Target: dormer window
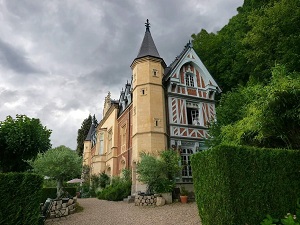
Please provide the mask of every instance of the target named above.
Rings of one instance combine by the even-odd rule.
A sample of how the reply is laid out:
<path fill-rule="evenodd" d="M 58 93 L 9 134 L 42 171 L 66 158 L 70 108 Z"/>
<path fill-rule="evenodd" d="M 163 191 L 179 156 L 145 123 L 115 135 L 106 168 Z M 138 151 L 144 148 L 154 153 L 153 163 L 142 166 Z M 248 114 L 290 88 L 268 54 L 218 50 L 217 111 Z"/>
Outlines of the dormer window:
<path fill-rule="evenodd" d="M 194 87 L 194 74 L 187 72 L 185 75 L 186 86 Z"/>

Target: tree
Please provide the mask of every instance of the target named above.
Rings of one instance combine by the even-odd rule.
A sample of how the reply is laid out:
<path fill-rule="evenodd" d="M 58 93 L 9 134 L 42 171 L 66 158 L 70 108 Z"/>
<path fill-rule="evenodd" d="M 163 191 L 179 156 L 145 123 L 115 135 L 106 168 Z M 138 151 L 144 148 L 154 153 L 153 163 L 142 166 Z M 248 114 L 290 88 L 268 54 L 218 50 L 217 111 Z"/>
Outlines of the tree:
<path fill-rule="evenodd" d="M 77 144 L 77 146 L 76 151 L 79 156 L 82 156 L 83 152 L 84 144 L 84 142 L 88 134 L 90 128 L 93 122 L 95 128 L 98 124 L 97 120 L 94 114 L 93 118 L 90 114 L 87 118 L 83 121 L 80 129 L 78 129 Z"/>
<path fill-rule="evenodd" d="M 222 143 L 248 145 L 261 147 L 284 148 L 300 149 L 300 73 L 288 73 L 284 66 L 277 65 L 272 70 L 272 80 L 265 86 L 257 84 L 239 88 L 234 94 L 230 92 L 222 96 L 220 104 L 217 108 L 217 114 L 218 122 L 211 127 L 211 134 L 214 138 L 211 143 L 215 145 Z"/>
<path fill-rule="evenodd" d="M 284 65 L 288 71 L 300 71 L 300 67 L 299 63 L 300 59 L 300 29 L 299 25 L 300 21 L 300 0 L 282 0 L 280 1 L 276 1 L 266 7 L 257 10 L 250 13 L 248 19 L 248 23 L 251 29 L 247 34 L 243 41 L 244 46 L 248 48 L 245 54 L 247 59 L 253 66 L 253 72 L 251 75 L 258 80 L 270 79 L 270 69 L 274 66 L 275 62 Z"/>
<path fill-rule="evenodd" d="M 239 13 L 235 16 L 231 18 L 229 23 L 216 33 L 209 33 L 205 30 L 201 29 L 200 33 L 192 35 L 194 49 L 200 57 L 204 64 L 216 80 L 223 92 L 228 91 L 240 84 L 245 85 L 249 77 L 249 70 L 244 54 L 245 49 L 241 42 L 250 29 L 247 20 L 247 16 L 252 9 L 243 7 L 239 8 Z"/>
<path fill-rule="evenodd" d="M 208 33 L 204 30 L 192 35 L 194 48 L 210 72 L 214 77 L 223 91 L 223 93 L 239 86 L 240 85 L 245 86 L 248 81 L 265 84 L 269 82 L 271 77 L 271 68 L 277 63 L 285 65 L 288 71 L 300 71 L 300 66 L 298 62 L 300 61 L 300 28 L 298 25 L 300 22 L 300 4 L 299 0 L 267 0 L 263 1 L 257 0 L 245 0 L 243 6 L 238 8 L 238 14 L 230 19 L 229 23 L 216 33 Z"/>
<path fill-rule="evenodd" d="M 158 193 L 171 192 L 175 186 L 175 179 L 179 173 L 181 169 L 179 165 L 180 158 L 177 152 L 171 150 L 167 150 L 160 152 L 159 157 L 147 153 L 140 153 L 141 160 L 137 164 L 136 171 L 139 176 L 138 180 L 146 184 L 147 184 L 147 193 L 151 193 L 155 192 Z"/>
<path fill-rule="evenodd" d="M 41 124 L 39 119 L 34 118 L 30 118 L 25 115 L 16 115 L 15 119 L 10 116 L 7 117 L 5 121 L 0 121 L 0 172 L 21 172 L 25 171 L 30 168 L 28 164 L 25 160 L 34 159 L 37 155 L 39 153 L 45 152 L 51 148 L 51 144 L 50 139 L 51 131 Z"/>
<path fill-rule="evenodd" d="M 47 176 L 56 180 L 57 182 L 57 197 L 61 196 L 62 190 L 62 185 L 65 180 L 80 176 L 81 172 L 82 164 L 82 158 L 76 154 L 76 152 L 67 147 L 63 145 L 52 149 L 44 153 L 39 153 L 36 159 L 29 162 L 33 169 L 33 171 L 43 176 Z"/>

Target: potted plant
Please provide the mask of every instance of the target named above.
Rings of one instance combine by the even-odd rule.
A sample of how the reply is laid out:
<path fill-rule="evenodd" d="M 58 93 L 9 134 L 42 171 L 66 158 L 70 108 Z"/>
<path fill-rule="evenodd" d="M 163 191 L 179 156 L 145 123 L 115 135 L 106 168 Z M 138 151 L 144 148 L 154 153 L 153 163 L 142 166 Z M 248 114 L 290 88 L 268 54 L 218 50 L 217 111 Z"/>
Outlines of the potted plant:
<path fill-rule="evenodd" d="M 187 203 L 188 197 L 188 192 L 184 186 L 182 186 L 180 190 L 180 199 L 181 203 Z"/>

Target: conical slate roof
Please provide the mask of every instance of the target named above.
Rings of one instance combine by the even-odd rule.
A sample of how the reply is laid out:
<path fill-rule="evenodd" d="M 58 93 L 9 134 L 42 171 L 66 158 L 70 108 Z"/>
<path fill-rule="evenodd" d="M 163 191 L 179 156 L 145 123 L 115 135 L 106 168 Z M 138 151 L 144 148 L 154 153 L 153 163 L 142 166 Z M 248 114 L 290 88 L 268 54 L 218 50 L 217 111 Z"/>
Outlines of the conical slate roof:
<path fill-rule="evenodd" d="M 91 141 L 92 137 L 93 132 L 94 134 L 95 128 L 95 127 L 93 123 L 92 123 L 89 130 L 88 134 L 85 140 L 86 141 Z"/>
<path fill-rule="evenodd" d="M 136 58 L 140 58 L 146 56 L 151 56 L 155 57 L 160 58 L 160 56 L 158 52 L 152 37 L 150 31 L 150 26 L 148 18 L 146 24 L 145 22 L 146 30 L 145 35 L 142 43 L 138 54 Z"/>

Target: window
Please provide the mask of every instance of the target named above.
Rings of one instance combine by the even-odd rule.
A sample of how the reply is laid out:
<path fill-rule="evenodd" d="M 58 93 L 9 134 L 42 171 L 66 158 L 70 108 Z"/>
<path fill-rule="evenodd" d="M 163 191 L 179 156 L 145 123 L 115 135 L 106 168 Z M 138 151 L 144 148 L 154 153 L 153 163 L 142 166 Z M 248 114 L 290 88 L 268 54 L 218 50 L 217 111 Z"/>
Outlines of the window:
<path fill-rule="evenodd" d="M 124 152 L 126 149 L 126 132 L 127 128 L 126 124 L 122 126 L 121 129 L 121 152 Z"/>
<path fill-rule="evenodd" d="M 192 172 L 191 163 L 190 159 L 192 154 L 193 154 L 193 150 L 190 148 L 182 148 L 181 151 L 181 157 L 182 171 L 182 177 L 184 181 L 184 178 L 192 178 Z"/>
<path fill-rule="evenodd" d="M 188 124 L 193 125 L 200 125 L 199 118 L 199 110 L 194 108 L 187 108 L 187 116 Z"/>
<path fill-rule="evenodd" d="M 186 85 L 189 86 L 194 87 L 194 75 L 191 73 L 186 73 L 185 76 Z"/>
<path fill-rule="evenodd" d="M 154 77 L 158 77 L 158 70 L 154 69 L 153 70 L 153 75 Z"/>
<path fill-rule="evenodd" d="M 91 137 L 92 147 L 96 145 L 97 138 L 97 134 L 96 131 L 94 132 L 93 133 Z"/>
<path fill-rule="evenodd" d="M 159 126 L 160 119 L 156 118 L 154 118 L 154 126 L 157 127 Z"/>
<path fill-rule="evenodd" d="M 141 95 L 146 95 L 146 93 L 147 89 L 145 88 L 141 88 L 140 91 Z"/>
<path fill-rule="evenodd" d="M 187 100 L 186 104 L 186 108 L 187 122 L 190 125 L 201 125 L 200 122 L 200 118 L 199 103 L 188 102 Z"/>
<path fill-rule="evenodd" d="M 104 153 L 104 137 L 103 133 L 100 133 L 99 149 L 99 155 L 103 155 Z"/>
<path fill-rule="evenodd" d="M 108 132 L 108 152 L 111 152 L 112 144 L 112 130 L 111 128 Z"/>

